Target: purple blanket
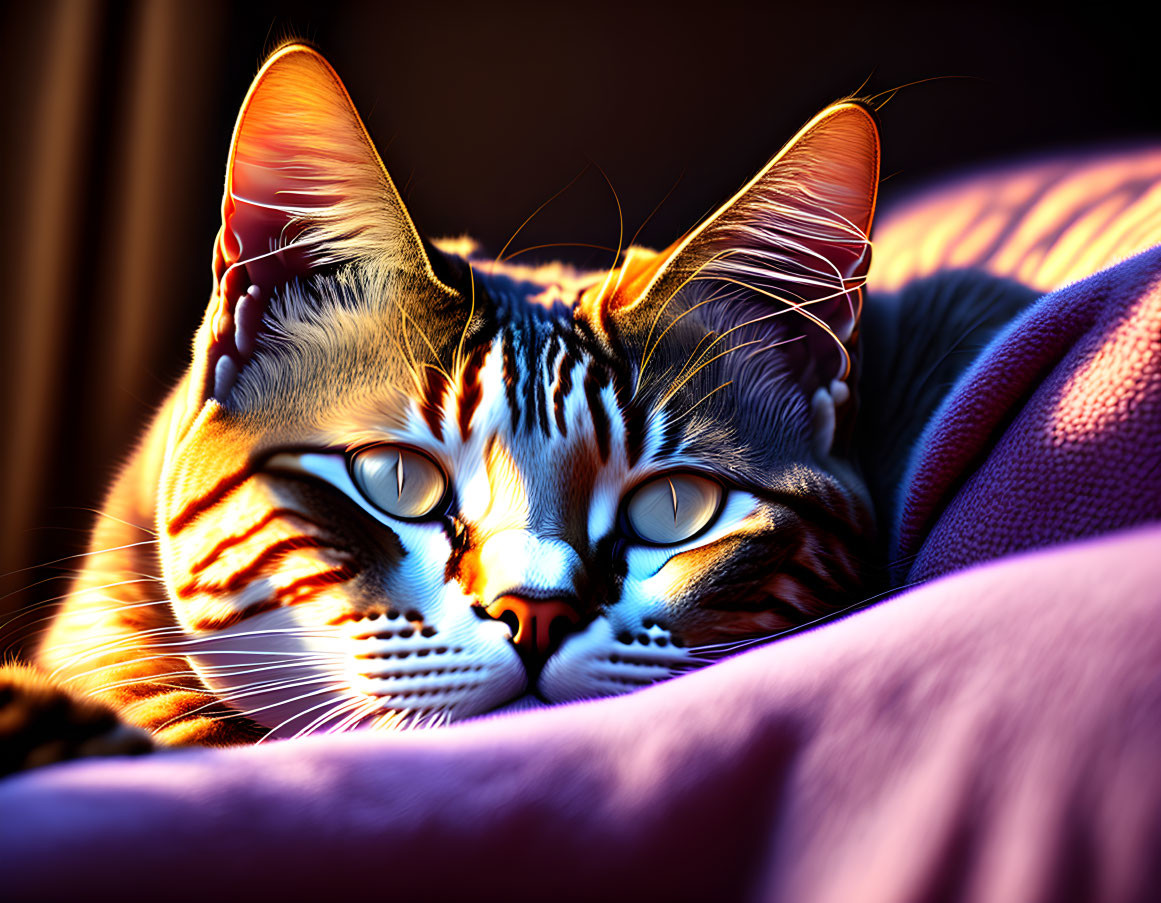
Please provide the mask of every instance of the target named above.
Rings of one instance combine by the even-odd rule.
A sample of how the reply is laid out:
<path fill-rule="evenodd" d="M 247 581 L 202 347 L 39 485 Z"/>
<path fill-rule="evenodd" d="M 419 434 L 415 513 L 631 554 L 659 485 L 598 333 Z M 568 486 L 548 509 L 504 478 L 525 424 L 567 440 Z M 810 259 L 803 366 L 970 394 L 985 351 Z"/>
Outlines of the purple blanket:
<path fill-rule="evenodd" d="M 7 899 L 80 899 L 109 894 L 201 899 L 254 895 L 318 901 L 344 893 L 423 900 L 625 900 L 968 901 L 1150 900 L 1161 894 L 1161 526 L 1161 477 L 1161 249 L 1051 294 L 989 348 L 930 425 L 912 468 L 899 534 L 902 554 L 913 555 L 912 580 L 971 565 L 858 614 L 628 697 L 507 716 L 428 733 L 319 737 L 228 751 L 187 751 L 141 760 L 97 761 L 44 769 L 0 784 L 0 893 Z"/>
<path fill-rule="evenodd" d="M 1161 518 L 1161 245 L 1115 267 L 1045 296 L 989 345 L 935 415 L 921 439 L 907 478 L 895 558 L 914 559 L 907 580 L 921 580 L 1015 551 L 1088 536 Z"/>
<path fill-rule="evenodd" d="M 120 888 L 130 897 L 164 887 L 164 899 L 268 897 L 322 901 L 346 892 L 409 900 L 777 900 L 875 903 L 950 899 L 978 901 L 1151 900 L 1161 882 L 1161 526 L 1006 560 L 938 581 L 851 618 L 629 697 L 511 716 L 430 733 L 322 737 L 229 751 L 186 752 L 150 759 L 59 766 L 0 784 L 0 858 L 5 899 L 86 899 L 99 889 Z"/>

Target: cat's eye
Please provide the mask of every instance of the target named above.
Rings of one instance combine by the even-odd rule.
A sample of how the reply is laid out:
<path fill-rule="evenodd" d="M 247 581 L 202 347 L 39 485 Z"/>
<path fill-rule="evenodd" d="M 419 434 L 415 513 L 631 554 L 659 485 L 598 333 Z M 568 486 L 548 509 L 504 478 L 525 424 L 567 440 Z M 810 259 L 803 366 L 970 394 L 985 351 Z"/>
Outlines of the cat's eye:
<path fill-rule="evenodd" d="M 631 530 L 640 539 L 651 544 L 670 545 L 690 539 L 707 527 L 717 515 L 723 495 L 722 487 L 715 481 L 695 474 L 675 473 L 656 478 L 638 487 L 631 495 L 625 509 L 626 519 Z"/>
<path fill-rule="evenodd" d="M 382 445 L 363 449 L 352 456 L 350 463 L 351 476 L 356 485 L 369 501 L 388 514 L 402 519 L 416 519 L 426 517 L 436 511 L 447 491 L 447 479 L 442 469 L 432 460 L 424 455 L 404 447 L 389 445 Z"/>

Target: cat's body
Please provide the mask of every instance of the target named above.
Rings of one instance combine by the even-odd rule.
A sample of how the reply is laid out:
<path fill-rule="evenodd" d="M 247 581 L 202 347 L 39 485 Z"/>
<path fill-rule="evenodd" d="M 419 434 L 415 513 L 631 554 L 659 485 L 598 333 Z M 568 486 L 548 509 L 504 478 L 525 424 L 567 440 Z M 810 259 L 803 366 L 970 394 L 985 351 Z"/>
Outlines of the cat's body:
<path fill-rule="evenodd" d="M 102 701 L 165 743 L 228 744 L 332 730 L 433 726 L 490 712 L 625 693 L 713 661 L 736 648 L 857 605 L 887 583 L 886 543 L 875 530 L 871 494 L 889 502 L 917 433 L 969 356 L 1036 293 L 1004 279 L 954 274 L 884 304 L 861 328 L 874 330 L 861 394 L 873 417 L 856 434 L 862 295 L 878 176 L 878 137 L 871 113 L 855 101 L 830 106 L 710 219 L 661 253 L 629 248 L 610 271 L 580 273 L 558 265 L 525 268 L 482 258 L 465 242 L 436 245 L 420 239 L 333 71 L 312 51 L 292 45 L 272 57 L 250 91 L 235 133 L 215 262 L 215 287 L 186 376 L 167 400 L 108 496 L 80 576 L 40 648 L 37 662 L 64 690 Z M 958 319 L 914 315 L 942 291 Z M 859 459 L 870 460 L 868 491 Z"/>

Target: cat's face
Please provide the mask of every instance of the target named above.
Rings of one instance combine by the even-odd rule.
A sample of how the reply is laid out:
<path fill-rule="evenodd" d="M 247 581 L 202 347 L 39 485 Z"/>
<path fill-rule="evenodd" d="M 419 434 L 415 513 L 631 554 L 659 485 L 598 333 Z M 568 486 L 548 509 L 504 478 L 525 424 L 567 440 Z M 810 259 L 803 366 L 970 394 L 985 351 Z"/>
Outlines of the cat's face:
<path fill-rule="evenodd" d="M 836 443 L 853 407 L 846 387 L 877 169 L 874 126 L 857 105 L 832 107 L 708 222 L 661 255 L 634 249 L 609 273 L 528 272 L 447 253 L 420 240 L 333 73 L 315 54 L 298 47 L 275 56 L 252 88 L 236 130 L 215 264 L 217 283 L 171 432 L 158 513 L 166 584 L 199 672 L 230 704 L 279 736 L 372 724 L 387 727 L 432 725 L 515 705 L 561 702 L 628 692 L 712 660 L 734 642 L 769 635 L 857 600 L 869 512 Z"/>

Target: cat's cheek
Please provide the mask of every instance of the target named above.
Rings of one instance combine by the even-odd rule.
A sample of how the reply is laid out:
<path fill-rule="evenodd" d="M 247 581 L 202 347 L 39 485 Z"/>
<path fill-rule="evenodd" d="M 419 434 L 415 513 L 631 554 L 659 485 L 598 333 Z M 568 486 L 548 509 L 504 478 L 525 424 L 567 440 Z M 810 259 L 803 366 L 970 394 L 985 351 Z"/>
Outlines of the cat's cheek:
<path fill-rule="evenodd" d="M 203 682 L 232 708 L 270 731 L 271 738 L 289 736 L 310 729 L 316 719 L 335 712 L 349 695 L 348 643 L 339 628 L 321 625 L 308 611 L 310 606 L 296 606 L 259 613 L 224 629 L 199 634 L 184 643 L 189 649 L 188 659 Z"/>

